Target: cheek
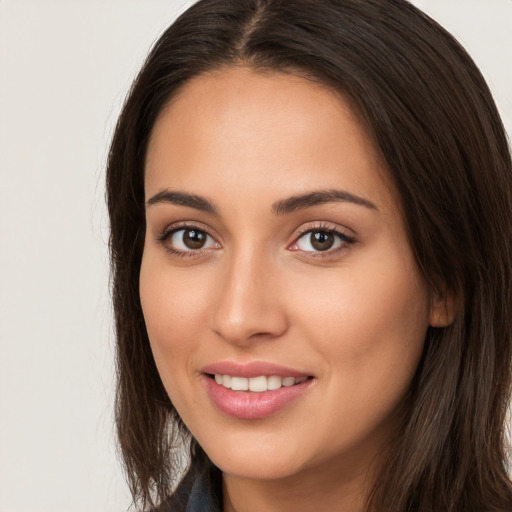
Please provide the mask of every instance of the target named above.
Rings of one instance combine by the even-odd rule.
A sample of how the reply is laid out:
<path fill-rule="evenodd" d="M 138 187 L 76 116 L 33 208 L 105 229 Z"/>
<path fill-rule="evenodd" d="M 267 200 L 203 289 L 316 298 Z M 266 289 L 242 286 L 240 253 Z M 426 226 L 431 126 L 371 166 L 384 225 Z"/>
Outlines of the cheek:
<path fill-rule="evenodd" d="M 158 370 L 167 389 L 169 379 L 178 377 L 182 372 L 186 371 L 190 363 L 189 356 L 194 350 L 201 338 L 194 333 L 203 322 L 202 318 L 204 295 L 198 293 L 193 281 L 187 278 L 187 272 L 175 272 L 166 262 L 164 257 L 147 250 L 144 254 L 141 267 L 139 287 L 142 307 L 151 346 Z"/>
<path fill-rule="evenodd" d="M 186 272 L 176 272 L 169 266 L 164 257 L 147 250 L 144 254 L 141 267 L 139 287 L 142 307 L 154 360 L 162 382 L 172 403 L 187 425 L 194 412 L 202 407 L 198 400 L 197 393 L 193 393 L 193 382 L 190 378 L 194 373 L 193 357 L 201 340 L 200 326 L 204 324 L 203 314 L 204 294 L 198 294 L 196 281 L 187 277 Z"/>
<path fill-rule="evenodd" d="M 344 279 L 331 279 L 325 283 L 324 294 L 301 294 L 302 328 L 314 351 L 313 359 L 319 360 L 323 368 L 325 386 L 322 390 L 324 405 L 323 416 L 331 419 L 320 425 L 316 423 L 308 434 L 313 440 L 319 428 L 322 432 L 322 437 L 331 440 L 331 447 L 344 451 L 348 445 L 356 446 L 375 435 L 376 440 L 393 430 L 396 419 L 395 412 L 409 389 L 421 357 L 428 323 L 428 295 L 413 274 L 404 271 L 404 266 L 387 268 L 387 272 L 380 272 L 380 267 L 367 268 L 359 273 L 354 267 L 346 274 Z"/>
<path fill-rule="evenodd" d="M 360 259 L 358 265 L 348 266 L 338 275 L 327 276 L 323 282 L 301 282 L 303 292 L 294 294 L 297 310 L 303 311 L 299 321 L 307 338 L 313 341 L 316 349 L 328 363 L 333 382 L 345 389 L 360 390 L 350 395 L 356 400 L 369 401 L 374 393 L 380 395 L 388 393 L 391 401 L 399 398 L 407 389 L 419 362 L 428 325 L 429 311 L 428 294 L 416 271 L 411 257 L 406 259 L 394 251 L 386 252 L 384 248 L 379 251 L 379 258 Z"/>

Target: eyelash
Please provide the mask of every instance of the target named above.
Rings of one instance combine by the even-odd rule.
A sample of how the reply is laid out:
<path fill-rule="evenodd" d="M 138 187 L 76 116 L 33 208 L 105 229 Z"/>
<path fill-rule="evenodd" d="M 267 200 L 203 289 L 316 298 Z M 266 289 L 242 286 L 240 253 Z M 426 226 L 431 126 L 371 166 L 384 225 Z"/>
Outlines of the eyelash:
<path fill-rule="evenodd" d="M 211 250 L 210 248 L 206 249 L 200 249 L 196 250 L 192 249 L 188 250 L 180 250 L 173 247 L 168 243 L 169 239 L 175 234 L 180 231 L 187 231 L 195 230 L 206 234 L 207 237 L 214 239 L 208 232 L 209 231 L 202 226 L 190 223 L 179 223 L 166 228 L 157 238 L 157 241 L 162 244 L 167 252 L 174 256 L 181 258 L 196 257 L 206 250 Z"/>
<path fill-rule="evenodd" d="M 356 239 L 352 236 L 340 230 L 324 224 L 314 226 L 308 226 L 299 231 L 294 240 L 288 247 L 289 250 L 305 253 L 310 257 L 319 258 L 326 258 L 346 249 L 350 246 L 356 244 Z M 163 245 L 166 251 L 172 255 L 181 258 L 197 257 L 201 255 L 206 251 L 210 251 L 215 248 L 181 250 L 171 246 L 168 242 L 173 235 L 180 231 L 191 230 L 195 230 L 205 234 L 211 239 L 215 240 L 205 227 L 190 223 L 182 223 L 184 224 L 173 225 L 167 228 L 158 236 L 156 240 Z M 304 251 L 295 247 L 306 235 L 317 232 L 331 234 L 338 238 L 339 242 L 339 246 L 333 249 L 328 249 L 324 251 Z"/>
<path fill-rule="evenodd" d="M 293 243 L 288 247 L 292 247 L 297 245 L 301 239 L 312 233 L 324 233 L 333 235 L 339 239 L 340 245 L 333 249 L 328 249 L 324 251 L 302 251 L 299 249 L 291 249 L 289 250 L 300 251 L 309 255 L 309 257 L 320 258 L 327 258 L 347 249 L 356 243 L 356 240 L 353 236 L 349 235 L 341 230 L 325 224 L 321 224 L 313 226 L 308 226 L 300 230 L 298 234 L 295 237 Z"/>

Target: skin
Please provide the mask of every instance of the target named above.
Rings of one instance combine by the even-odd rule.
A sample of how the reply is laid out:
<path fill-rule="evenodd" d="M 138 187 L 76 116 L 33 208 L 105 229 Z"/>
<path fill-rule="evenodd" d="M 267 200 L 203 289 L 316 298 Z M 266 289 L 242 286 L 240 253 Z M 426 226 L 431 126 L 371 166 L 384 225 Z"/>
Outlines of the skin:
<path fill-rule="evenodd" d="M 224 511 L 250 512 L 332 510 L 361 511 L 372 477 L 373 464 L 396 427 L 397 409 L 409 387 L 419 361 L 428 324 L 442 325 L 445 320 L 440 306 L 433 300 L 420 276 L 407 240 L 396 193 L 373 145 L 347 101 L 319 84 L 291 75 L 255 72 L 241 66 L 197 77 L 186 85 L 157 119 L 148 149 L 145 173 L 146 201 L 165 190 L 203 196 L 216 208 L 217 214 L 163 200 L 147 204 L 147 231 L 140 277 L 140 295 L 151 345 L 159 373 L 172 402 L 194 436 L 223 473 Z M 226 360 L 242 362 L 267 361 L 301 370 L 315 378 L 305 394 L 292 404 L 267 418 L 252 420 L 237 419 L 220 412 L 207 395 L 200 369 L 205 365 Z M 305 193 L 335 189 L 346 191 L 372 203 L 373 207 L 348 201 L 333 201 L 279 214 L 272 210 L 275 203 Z M 162 240 L 162 233 L 192 225 L 209 235 L 205 247 L 175 254 L 180 245 L 182 232 Z M 354 243 L 335 237 L 335 249 L 316 251 L 303 231 L 334 229 L 351 238 Z"/>

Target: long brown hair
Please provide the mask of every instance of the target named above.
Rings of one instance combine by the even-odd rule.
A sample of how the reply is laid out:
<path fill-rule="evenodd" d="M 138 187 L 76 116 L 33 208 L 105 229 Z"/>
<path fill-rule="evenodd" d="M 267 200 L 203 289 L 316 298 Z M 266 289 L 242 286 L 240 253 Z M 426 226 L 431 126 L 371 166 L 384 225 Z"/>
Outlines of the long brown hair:
<path fill-rule="evenodd" d="M 144 195 L 144 166 L 147 143 L 159 112 L 186 82 L 206 71 L 239 65 L 307 76 L 340 92 L 353 103 L 391 174 L 399 194 L 409 240 L 418 265 L 433 294 L 449 294 L 458 300 L 458 313 L 452 326 L 428 330 L 423 357 L 408 395 L 403 418 L 369 498 L 368 510 L 403 512 L 512 510 L 512 489 L 506 472 L 505 423 L 511 383 L 512 297 L 512 171 L 510 153 L 502 123 L 483 77 L 463 48 L 442 27 L 404 0 L 200 0 L 167 29 L 152 49 L 127 98 L 112 141 L 107 170 L 107 197 L 111 226 L 112 287 L 117 341 L 117 366 L 118 378 L 116 420 L 120 447 L 135 503 L 158 503 L 171 492 L 178 474 L 176 455 L 183 442 L 191 442 L 191 472 L 204 460 L 204 452 L 190 436 L 165 392 L 154 362 L 140 305 L 138 283 L 145 228 Z"/>

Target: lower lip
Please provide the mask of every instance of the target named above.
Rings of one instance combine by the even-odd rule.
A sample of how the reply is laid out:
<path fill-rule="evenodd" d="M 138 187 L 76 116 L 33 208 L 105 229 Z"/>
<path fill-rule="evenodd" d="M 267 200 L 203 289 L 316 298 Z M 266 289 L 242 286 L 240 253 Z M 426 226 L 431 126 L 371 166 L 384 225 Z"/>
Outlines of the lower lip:
<path fill-rule="evenodd" d="M 239 391 L 234 391 L 216 383 L 214 379 L 204 374 L 204 379 L 209 396 L 218 409 L 227 415 L 241 419 L 259 419 L 264 418 L 284 409 L 303 395 L 309 388 L 314 379 L 308 379 L 301 383 L 288 387 L 284 386 L 276 390 L 261 392 Z"/>

